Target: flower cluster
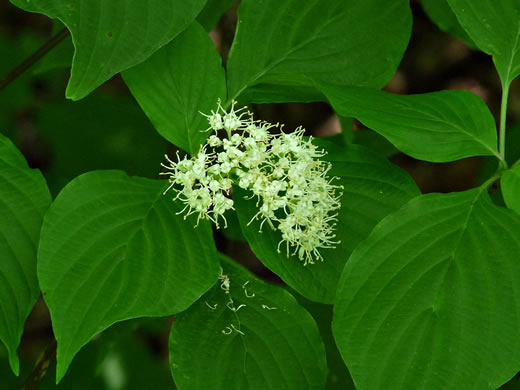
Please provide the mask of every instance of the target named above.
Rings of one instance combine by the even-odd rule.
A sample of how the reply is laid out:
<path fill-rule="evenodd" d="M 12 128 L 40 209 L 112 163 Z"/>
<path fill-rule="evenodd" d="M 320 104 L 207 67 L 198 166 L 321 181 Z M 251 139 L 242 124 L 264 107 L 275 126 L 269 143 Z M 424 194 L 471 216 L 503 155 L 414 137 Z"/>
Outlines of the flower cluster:
<path fill-rule="evenodd" d="M 333 248 L 336 243 L 334 232 L 337 214 L 336 210 L 340 208 L 341 186 L 332 184 L 334 178 L 326 176 L 331 167 L 330 163 L 319 160 L 326 153 L 312 144 L 312 137 L 304 138 L 304 128 L 298 128 L 294 132 L 273 134 L 268 131 L 277 125 L 253 120 L 251 113 L 246 111 L 246 106 L 235 111 L 235 101 L 228 113 L 219 103 L 217 110 L 206 116 L 213 133 L 195 157 L 182 159 L 177 156 L 177 163 L 168 159 L 169 165 L 162 165 L 168 170 L 162 174 L 169 175 L 170 185 L 166 191 L 172 189 L 177 192 L 176 198 L 185 203 L 183 211 L 187 215 L 198 213 L 198 219 L 209 219 L 219 227 L 219 216 L 227 223 L 223 214 L 234 206 L 230 193 L 233 183 L 253 194 L 250 198 L 256 198 L 258 211 L 249 223 L 260 219 L 260 233 L 265 222 L 274 230 L 280 230 L 282 237 L 277 250 L 285 243 L 288 256 L 290 251 L 306 264 L 322 259 L 319 248 Z M 225 130 L 229 138 L 223 139 L 218 137 L 218 130 Z"/>

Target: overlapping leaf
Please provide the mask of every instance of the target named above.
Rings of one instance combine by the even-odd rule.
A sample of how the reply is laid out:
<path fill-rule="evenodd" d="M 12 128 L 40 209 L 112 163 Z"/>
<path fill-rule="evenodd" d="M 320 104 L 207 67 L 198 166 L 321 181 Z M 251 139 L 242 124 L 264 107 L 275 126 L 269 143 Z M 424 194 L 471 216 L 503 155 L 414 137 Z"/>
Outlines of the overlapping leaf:
<path fill-rule="evenodd" d="M 469 46 L 474 47 L 475 45 L 465 30 L 461 26 L 456 16 L 451 9 L 447 1 L 448 0 L 421 0 L 422 7 L 435 24 L 442 30 L 459 38 L 466 42 Z"/>
<path fill-rule="evenodd" d="M 390 80 L 398 65 L 409 39 L 411 27 L 411 15 L 408 1 L 398 0 L 390 2 L 382 0 L 349 1 L 341 0 L 322 1 L 318 0 L 301 1 L 289 0 L 282 3 L 275 0 L 244 0 L 238 11 L 238 27 L 228 61 L 228 77 L 229 97 L 244 103 L 248 101 L 305 101 L 321 99 L 314 86 L 313 80 L 327 82 L 337 85 L 353 85 L 380 88 Z M 257 94 L 247 93 L 250 87 L 263 90 L 257 100 Z"/>
<path fill-rule="evenodd" d="M 485 52 L 493 56 L 493 60 L 504 85 L 507 85 L 520 74 L 520 2 L 516 0 L 503 0 L 499 1 L 489 0 L 447 0 L 456 15 L 460 23 L 478 47 Z"/>
<path fill-rule="evenodd" d="M 129 68 L 143 61 L 185 29 L 195 18 L 204 5 L 206 0 L 145 0 L 91 0 L 87 1 L 77 0 L 64 1 L 42 0 L 35 1 L 11 0 L 13 4 L 27 11 L 42 13 L 52 18 L 57 18 L 70 30 L 75 48 L 70 79 L 66 95 L 73 100 L 81 99 L 118 72 Z"/>
<path fill-rule="evenodd" d="M 501 178 L 501 188 L 503 197 L 507 207 L 515 211 L 520 214 L 520 165 L 517 164 L 509 170 L 505 172 Z"/>
<path fill-rule="evenodd" d="M 173 41 L 158 51 L 146 61 L 124 73 L 124 78 L 132 93 L 154 125 L 158 132 L 169 141 L 192 154 L 197 152 L 201 143 L 209 136 L 207 119 L 200 112 L 207 114 L 216 109 L 218 99 L 226 100 L 226 87 L 225 74 L 221 64 L 221 60 L 207 32 L 198 23 L 194 23 Z"/>
<path fill-rule="evenodd" d="M 36 253 L 43 216 L 51 201 L 50 195 L 45 180 L 39 171 L 30 169 L 22 155 L 6 137 L 0 135 L 0 340 L 6 345 L 12 370 L 18 375 L 19 365 L 17 350 L 23 330 L 25 321 L 40 294 L 36 272 Z"/>
<path fill-rule="evenodd" d="M 327 371 L 324 346 L 313 318 L 296 301 L 287 291 L 267 284 L 232 262 L 223 260 L 223 274 L 229 278 L 229 290 L 224 279 L 186 311 L 177 316 L 170 336 L 170 362 L 173 376 L 179 390 L 202 389 L 246 389 L 277 390 L 282 388 L 293 389 L 324 389 Z"/>
<path fill-rule="evenodd" d="M 201 224 L 194 230 L 192 220 L 186 221 L 175 213 L 180 209 L 162 194 L 166 182 L 137 178 L 131 178 L 118 171 L 94 171 L 76 178 L 63 189 L 45 216 L 38 254 L 38 276 L 45 299 L 51 313 L 54 332 L 58 343 L 57 381 L 62 378 L 75 354 L 93 335 L 118 321 L 143 316 L 164 316 L 184 310 L 208 290 L 217 278 L 219 266 L 209 224 Z"/>
<path fill-rule="evenodd" d="M 333 167 L 328 174 L 339 177 L 336 183 L 344 186 L 338 218 L 336 234 L 341 243 L 334 249 L 320 250 L 325 261 L 303 267 L 297 256 L 288 256 L 284 248 L 280 254 L 277 250 L 281 237 L 280 231 L 273 231 L 268 227 L 264 227 L 262 233 L 258 233 L 259 221 L 249 223 L 257 211 L 254 200 L 245 200 L 246 192 L 235 189 L 234 198 L 242 230 L 256 256 L 270 269 L 278 275 L 289 285 L 309 300 L 326 303 L 333 303 L 337 284 L 342 270 L 350 254 L 361 240 L 365 238 L 379 221 L 390 213 L 396 210 L 413 197 L 419 195 L 418 189 L 407 174 L 387 161 L 355 145 L 345 148 L 322 142 L 329 152 L 325 159 L 332 161 Z"/>
<path fill-rule="evenodd" d="M 335 339 L 359 390 L 423 389 L 428 390 L 448 389 L 473 390 L 495 389 L 513 377 L 520 369 L 520 329 L 518 325 L 520 314 L 520 217 L 511 211 L 494 205 L 485 190 L 479 188 L 467 192 L 447 194 L 428 194 L 415 199 L 377 225 L 369 237 L 356 248 L 345 268 L 338 286 L 333 323 Z"/>
<path fill-rule="evenodd" d="M 445 162 L 478 155 L 494 155 L 498 157 L 496 127 L 494 119 L 488 108 L 480 98 L 470 92 L 462 90 L 449 90 L 417 95 L 396 95 L 377 90 L 365 88 L 341 88 L 323 84 L 319 86 L 326 95 L 338 114 L 357 118 L 365 125 L 384 136 L 401 151 L 415 158 L 433 162 Z"/>

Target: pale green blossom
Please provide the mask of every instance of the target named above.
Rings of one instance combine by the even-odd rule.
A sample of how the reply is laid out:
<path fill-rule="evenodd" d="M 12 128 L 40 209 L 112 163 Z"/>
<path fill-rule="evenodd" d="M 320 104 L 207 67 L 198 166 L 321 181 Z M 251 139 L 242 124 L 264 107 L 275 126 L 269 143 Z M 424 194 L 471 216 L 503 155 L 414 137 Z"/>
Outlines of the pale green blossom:
<path fill-rule="evenodd" d="M 177 191 L 175 198 L 186 204 L 182 211 L 186 216 L 197 213 L 199 219 L 209 219 L 219 227 L 219 216 L 227 223 L 223 213 L 235 207 L 230 196 L 232 183 L 252 193 L 249 199 L 255 198 L 258 211 L 249 223 L 259 220 L 259 231 L 266 222 L 271 229 L 281 231 L 281 239 L 277 248 L 285 246 L 286 253 L 295 255 L 306 264 L 323 259 L 319 249 L 332 248 L 338 243 L 334 234 L 337 212 L 340 207 L 341 187 L 333 184 L 334 178 L 327 175 L 331 167 L 330 163 L 320 160 L 326 153 L 312 144 L 312 137 L 304 138 L 304 129 L 300 127 L 291 133 L 280 132 L 275 135 L 268 130 L 279 126 L 265 122 L 255 121 L 245 107 L 235 110 L 235 101 L 229 111 L 225 111 L 219 102 L 216 111 L 207 116 L 210 130 L 214 132 L 200 149 L 197 155 L 190 159 L 186 157 L 175 162 L 168 159 L 169 165 L 164 165 L 171 184 L 167 189 Z M 229 138 L 221 140 L 218 136 L 218 130 L 225 130 Z"/>

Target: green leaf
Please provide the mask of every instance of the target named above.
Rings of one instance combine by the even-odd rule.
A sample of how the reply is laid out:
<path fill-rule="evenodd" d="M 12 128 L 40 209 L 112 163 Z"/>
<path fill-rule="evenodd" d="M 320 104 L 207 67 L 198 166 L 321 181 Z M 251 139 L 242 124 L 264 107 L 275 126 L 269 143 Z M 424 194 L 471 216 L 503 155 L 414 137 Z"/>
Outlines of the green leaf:
<path fill-rule="evenodd" d="M 520 217 L 512 211 L 493 205 L 485 189 L 478 188 L 467 192 L 446 194 L 428 194 L 415 199 L 376 226 L 369 237 L 357 247 L 346 266 L 339 283 L 334 312 L 333 329 L 336 342 L 359 390 L 421 389 L 425 390 L 452 389 L 485 390 L 498 388 L 520 370 L 520 260 Z"/>
<path fill-rule="evenodd" d="M 257 100 L 240 98 L 241 94 L 249 88 L 261 84 L 284 90 L 283 95 L 276 91 L 263 97 L 263 101 L 302 101 L 319 99 L 314 87 L 314 81 L 326 82 L 336 85 L 350 85 L 380 88 L 388 82 L 396 70 L 408 42 L 411 30 L 411 14 L 408 0 L 391 1 L 375 0 L 356 1 L 332 0 L 325 2 L 318 0 L 301 1 L 297 0 L 288 0 L 281 3 L 276 0 L 243 0 L 238 11 L 238 27 L 228 60 L 228 79 L 229 97 L 244 103 Z M 301 96 L 302 89 L 307 89 L 305 97 Z"/>
<path fill-rule="evenodd" d="M 324 389 L 327 371 L 324 346 L 313 318 L 299 305 L 292 295 L 283 289 L 265 283 L 237 265 L 223 259 L 223 274 L 229 277 L 229 294 L 225 289 L 225 283 L 220 282 L 202 298 L 186 311 L 178 315 L 170 336 L 170 361 L 173 378 L 180 390 L 199 389 L 282 389 Z"/>
<path fill-rule="evenodd" d="M 462 40 L 471 47 L 473 48 L 476 46 L 467 33 L 460 24 L 456 16 L 453 12 L 448 3 L 447 0 L 421 0 L 421 4 L 424 10 L 432 21 L 442 30 Z"/>
<path fill-rule="evenodd" d="M 326 148 L 329 153 L 324 159 L 331 161 L 333 166 L 328 175 L 340 178 L 335 183 L 344 186 L 336 229 L 336 238 L 342 242 L 334 249 L 319 250 L 325 261 L 305 266 L 296 256 L 288 256 L 283 246 L 278 254 L 277 249 L 282 234 L 265 226 L 259 234 L 259 221 L 248 224 L 257 212 L 254 200 L 245 200 L 246 192 L 235 187 L 233 196 L 242 230 L 254 253 L 268 268 L 279 276 L 289 285 L 309 300 L 324 303 L 333 303 L 335 296 L 336 288 L 340 275 L 349 256 L 360 241 L 364 239 L 382 218 L 399 208 L 411 198 L 419 195 L 418 189 L 407 174 L 387 161 L 355 145 L 344 148 L 321 140 L 320 145 Z"/>
<path fill-rule="evenodd" d="M 501 185 L 502 193 L 506 206 L 520 214 L 520 165 L 517 164 L 513 167 L 504 173 L 501 178 Z"/>
<path fill-rule="evenodd" d="M 520 74 L 520 2 L 516 0 L 503 0 L 499 1 L 489 0 L 447 0 L 456 15 L 460 23 L 478 47 L 485 52 L 493 56 L 493 60 L 504 86 L 509 85 L 511 81 Z"/>
<path fill-rule="evenodd" d="M 36 124 L 39 133 L 50 151 L 50 156 L 45 172 L 51 193 L 56 194 L 72 179 L 90 170 L 113 169 L 125 170 L 128 174 L 152 178 L 156 177 L 165 152 L 168 148 L 167 143 L 155 130 L 137 104 L 130 96 L 107 96 L 96 91 L 78 103 L 62 99 L 42 105 L 37 115 Z"/>
<path fill-rule="evenodd" d="M 140 63 L 146 59 L 158 49 L 166 44 L 186 28 L 195 18 L 205 4 L 205 0 L 150 0 L 146 1 L 116 0 L 90 0 L 86 2 L 81 0 L 58 1 L 50 0 L 27 1 L 23 0 L 10 0 L 13 4 L 27 11 L 41 13 L 60 20 L 70 30 L 75 49 L 70 78 L 66 93 L 67 98 L 78 100 L 83 98 L 117 73 Z"/>
<path fill-rule="evenodd" d="M 11 368 L 17 376 L 19 372 L 19 362 L 17 354 L 17 350 L 23 331 L 25 321 L 40 294 L 36 272 L 36 253 L 43 216 L 51 202 L 51 198 L 44 178 L 39 171 L 30 169 L 22 155 L 6 137 L 0 135 L 0 294 L 0 339 L 7 347 Z"/>
<path fill-rule="evenodd" d="M 199 112 L 208 113 L 216 108 L 218 98 L 225 100 L 226 96 L 225 74 L 221 64 L 221 60 L 207 32 L 198 23 L 194 23 L 169 44 L 158 51 L 145 62 L 125 72 L 124 79 L 132 93 L 154 125 L 159 133 L 168 140 L 191 154 L 195 154 L 199 149 L 200 144 L 209 136 L 210 132 L 205 131 L 209 126 L 206 118 Z"/>
<path fill-rule="evenodd" d="M 384 136 L 401 151 L 415 158 L 432 162 L 447 162 L 471 156 L 495 155 L 498 159 L 496 126 L 494 119 L 485 103 L 471 92 L 463 90 L 449 90 L 417 95 L 396 95 L 377 90 L 365 88 L 340 88 L 329 85 L 321 85 L 321 88 L 338 114 L 357 118 L 366 126 Z"/>
<path fill-rule="evenodd" d="M 197 229 L 193 228 L 193 220 L 184 221 L 177 213 L 180 207 L 162 195 L 166 182 L 128 176 L 118 171 L 94 171 L 76 178 L 63 189 L 45 216 L 38 254 L 38 276 L 45 300 L 50 310 L 54 333 L 58 342 L 57 381 L 62 378 L 75 354 L 98 332 L 118 321 L 145 316 L 163 316 L 176 313 L 187 308 L 213 285 L 218 275 L 218 263 L 210 225 L 202 222 Z"/>
<path fill-rule="evenodd" d="M 217 24 L 224 13 L 231 7 L 235 0 L 208 0 L 205 6 L 197 17 L 197 21 L 208 31 L 213 30 Z"/>

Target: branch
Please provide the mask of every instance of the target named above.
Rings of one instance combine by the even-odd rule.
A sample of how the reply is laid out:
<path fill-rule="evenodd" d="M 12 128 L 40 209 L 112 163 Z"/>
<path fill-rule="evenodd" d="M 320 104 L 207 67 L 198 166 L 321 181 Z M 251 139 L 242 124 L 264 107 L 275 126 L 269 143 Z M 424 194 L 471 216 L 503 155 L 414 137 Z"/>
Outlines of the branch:
<path fill-rule="evenodd" d="M 43 355 L 36 365 L 32 372 L 26 381 L 24 386 L 21 390 L 34 390 L 38 389 L 42 381 L 45 377 L 47 373 L 49 368 L 56 359 L 56 353 L 57 343 L 54 339 L 47 347 Z"/>
<path fill-rule="evenodd" d="M 69 35 L 69 31 L 66 27 L 47 42 L 39 49 L 22 63 L 10 72 L 5 78 L 0 81 L 0 91 L 6 87 L 17 78 L 33 65 L 44 56 L 64 39 Z"/>

